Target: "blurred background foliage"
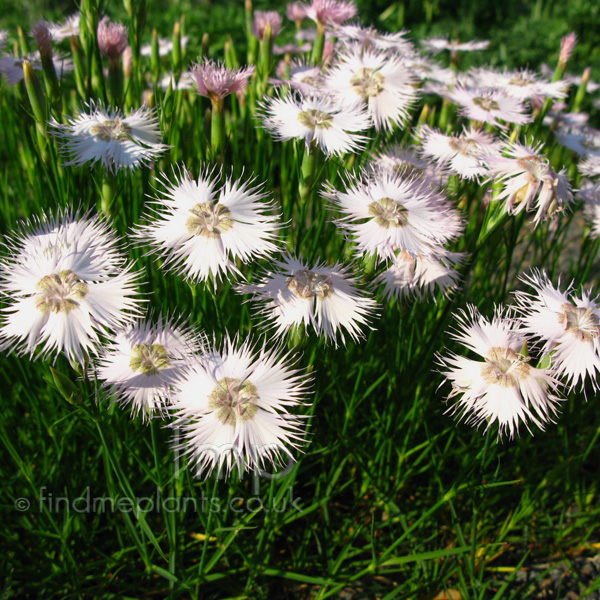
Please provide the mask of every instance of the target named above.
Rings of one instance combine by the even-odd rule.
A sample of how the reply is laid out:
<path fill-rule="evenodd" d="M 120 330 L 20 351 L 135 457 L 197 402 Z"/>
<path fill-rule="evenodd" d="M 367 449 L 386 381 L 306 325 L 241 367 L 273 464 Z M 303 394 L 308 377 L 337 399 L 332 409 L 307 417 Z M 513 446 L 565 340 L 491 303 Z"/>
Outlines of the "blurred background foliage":
<path fill-rule="evenodd" d="M 558 53 L 561 37 L 572 31 L 576 32 L 579 42 L 569 70 L 577 74 L 588 66 L 592 67 L 592 79 L 600 78 L 600 46 L 597 42 L 600 25 L 600 2 L 593 0 L 504 0 L 500 2 L 485 0 L 404 0 L 391 3 L 387 0 L 356 0 L 362 24 L 373 24 L 381 30 L 395 31 L 407 28 L 415 39 L 431 36 L 449 36 L 464 41 L 472 39 L 490 39 L 490 50 L 465 57 L 464 68 L 472 64 L 502 65 L 508 68 L 526 67 L 536 68 L 545 62 L 554 66 Z M 152 28 L 156 28 L 161 36 L 169 36 L 174 21 L 182 14 L 186 16 L 187 32 L 191 37 L 191 50 L 197 48 L 204 33 L 209 32 L 212 52 L 219 54 L 227 35 L 231 35 L 239 49 L 244 43 L 244 0 L 147 0 L 149 15 L 147 24 L 148 40 Z M 39 19 L 60 20 L 77 10 L 77 3 L 72 0 L 1 0 L 0 27 L 9 30 L 13 36 L 18 24 L 27 30 Z M 125 12 L 122 1 L 100 1 L 101 11 L 125 20 Z M 255 9 L 285 11 L 287 0 L 255 0 Z M 289 21 L 283 35 L 292 36 L 294 28 Z"/>

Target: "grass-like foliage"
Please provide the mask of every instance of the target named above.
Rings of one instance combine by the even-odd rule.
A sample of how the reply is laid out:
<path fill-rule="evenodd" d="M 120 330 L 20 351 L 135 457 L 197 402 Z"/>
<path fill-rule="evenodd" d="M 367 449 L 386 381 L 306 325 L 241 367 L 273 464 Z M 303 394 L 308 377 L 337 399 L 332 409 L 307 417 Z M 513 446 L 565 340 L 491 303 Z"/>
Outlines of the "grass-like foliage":
<path fill-rule="evenodd" d="M 119 14 L 94 0 L 84 0 L 73 17 L 0 32 L 0 167 L 0 293 L 2 521 L 2 598 L 425 598 L 522 599 L 551 584 L 554 597 L 592 597 L 600 582 L 573 562 L 598 546 L 596 378 L 600 369 L 600 306 L 596 297 L 600 218 L 600 136 L 595 81 L 568 73 L 576 36 L 556 40 L 556 63 L 544 71 L 508 68 L 489 41 L 434 37 L 415 39 L 408 31 L 379 32 L 349 0 L 311 0 L 278 12 L 224 4 L 214 14 L 236 13 L 209 26 L 216 38 L 186 29 L 193 15 L 167 23 L 172 34 L 163 39 L 153 27 L 152 3 L 128 0 Z M 569 581 L 545 580 L 558 560 L 572 567 Z M 397 3 L 380 14 L 389 29 L 404 19 Z"/>

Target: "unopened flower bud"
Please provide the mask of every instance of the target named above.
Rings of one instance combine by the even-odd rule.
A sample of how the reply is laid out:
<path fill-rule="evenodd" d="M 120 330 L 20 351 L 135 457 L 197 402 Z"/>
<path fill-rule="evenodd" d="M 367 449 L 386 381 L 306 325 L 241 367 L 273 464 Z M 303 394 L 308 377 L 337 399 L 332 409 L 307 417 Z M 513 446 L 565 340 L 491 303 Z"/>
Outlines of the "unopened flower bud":
<path fill-rule="evenodd" d="M 110 59 L 114 59 L 121 56 L 128 44 L 128 32 L 127 27 L 119 23 L 109 21 L 108 17 L 104 17 L 99 23 L 97 32 L 98 36 L 98 44 L 102 53 Z"/>
<path fill-rule="evenodd" d="M 559 64 L 565 66 L 569 60 L 575 47 L 577 42 L 577 38 L 575 33 L 571 32 L 562 38 L 561 42 L 561 46 L 559 60 Z"/>

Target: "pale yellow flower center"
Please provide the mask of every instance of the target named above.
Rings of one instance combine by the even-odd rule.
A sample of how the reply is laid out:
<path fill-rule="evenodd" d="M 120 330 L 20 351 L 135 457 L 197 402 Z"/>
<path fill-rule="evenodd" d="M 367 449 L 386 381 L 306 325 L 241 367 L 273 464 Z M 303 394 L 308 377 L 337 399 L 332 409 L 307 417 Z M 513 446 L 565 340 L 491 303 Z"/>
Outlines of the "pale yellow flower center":
<path fill-rule="evenodd" d="M 194 206 L 190 211 L 191 215 L 186 222 L 186 228 L 191 234 L 213 238 L 218 238 L 222 233 L 231 229 L 234 225 L 234 220 L 230 217 L 231 213 L 228 207 L 222 204 L 201 203 Z"/>
<path fill-rule="evenodd" d="M 152 344 L 142 343 L 134 346 L 132 350 L 129 366 L 134 372 L 138 372 L 150 376 L 156 375 L 160 371 L 164 369 L 170 365 L 170 361 L 166 349 L 161 344 Z"/>
<path fill-rule="evenodd" d="M 369 204 L 368 208 L 369 214 L 373 216 L 375 221 L 379 226 L 384 228 L 397 227 L 405 227 L 408 223 L 408 211 L 403 205 L 388 197 L 384 197 Z"/>
<path fill-rule="evenodd" d="M 48 275 L 43 277 L 36 286 L 38 293 L 35 300 L 35 305 L 38 310 L 45 314 L 50 312 L 59 313 L 63 312 L 67 314 L 72 310 L 78 308 L 82 299 L 88 294 L 88 287 L 86 283 L 80 280 L 76 274 L 69 270 L 64 270 L 56 274 Z"/>
<path fill-rule="evenodd" d="M 529 85 L 533 83 L 533 80 L 532 80 L 528 78 L 523 75 L 520 75 L 510 79 L 508 82 L 511 86 L 512 85 L 520 87 L 524 87 Z"/>
<path fill-rule="evenodd" d="M 329 129 L 333 123 L 333 116 L 326 112 L 314 108 L 310 108 L 299 113 L 297 119 L 302 125 L 313 131 L 316 129 Z"/>
<path fill-rule="evenodd" d="M 517 386 L 519 382 L 525 380 L 530 375 L 531 367 L 523 359 L 523 357 L 510 348 L 495 347 L 490 350 L 485 358 L 485 362 L 481 367 L 481 376 L 486 383 L 498 385 L 502 387 L 508 388 Z"/>
<path fill-rule="evenodd" d="M 596 338 L 600 337 L 600 328 L 598 319 L 591 308 L 576 307 L 570 303 L 566 303 L 561 306 L 563 312 L 559 316 L 559 323 L 562 325 L 566 332 L 571 334 L 577 339 L 582 342 L 588 342 Z"/>
<path fill-rule="evenodd" d="M 454 151 L 464 156 L 470 157 L 479 154 L 481 149 L 480 145 L 474 140 L 470 138 L 451 138 L 448 142 L 449 147 Z"/>
<path fill-rule="evenodd" d="M 500 109 L 499 104 L 495 101 L 489 98 L 480 97 L 476 97 L 472 100 L 475 105 L 488 112 L 493 111 L 491 110 L 497 111 Z"/>
<path fill-rule="evenodd" d="M 208 397 L 208 404 L 209 408 L 215 411 L 215 415 L 218 420 L 225 425 L 235 426 L 237 422 L 245 422 L 253 419 L 258 410 L 257 402 L 259 398 L 256 386 L 248 380 L 241 381 L 237 378 L 225 377 L 218 381 L 217 385 Z"/>
<path fill-rule="evenodd" d="M 352 77 L 350 80 L 350 84 L 355 92 L 365 100 L 378 95 L 384 90 L 385 80 L 384 76 L 379 72 L 373 69 L 362 67 Z"/>
<path fill-rule="evenodd" d="M 328 297 L 333 292 L 332 283 L 330 275 L 320 274 L 306 269 L 294 272 L 293 276 L 289 278 L 286 283 L 288 288 L 299 298 L 307 299 L 317 297 L 322 300 Z"/>
<path fill-rule="evenodd" d="M 131 132 L 131 128 L 118 117 L 111 120 L 110 119 L 96 125 L 92 126 L 90 130 L 92 134 L 97 136 L 102 140 L 108 142 L 112 140 L 115 141 L 124 141 L 130 138 Z"/>

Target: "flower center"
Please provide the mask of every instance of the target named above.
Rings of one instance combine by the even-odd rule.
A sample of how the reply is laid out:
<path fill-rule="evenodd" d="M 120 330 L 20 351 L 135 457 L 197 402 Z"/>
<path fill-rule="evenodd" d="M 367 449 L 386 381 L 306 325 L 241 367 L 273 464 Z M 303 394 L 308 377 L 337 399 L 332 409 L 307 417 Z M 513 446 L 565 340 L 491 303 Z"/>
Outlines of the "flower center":
<path fill-rule="evenodd" d="M 302 125 L 314 131 L 316 129 L 329 129 L 333 123 L 333 116 L 330 114 L 320 110 L 311 108 L 303 111 L 299 113 L 297 119 Z"/>
<path fill-rule="evenodd" d="M 36 308 L 45 314 L 52 312 L 58 313 L 63 312 L 67 314 L 72 310 L 78 308 L 81 300 L 88 294 L 88 287 L 86 283 L 81 281 L 76 274 L 69 270 L 64 270 L 59 273 L 45 276 L 40 280 L 36 286 L 38 293 L 35 302 Z"/>
<path fill-rule="evenodd" d="M 208 397 L 208 404 L 211 409 L 215 411 L 215 415 L 218 420 L 225 425 L 235 426 L 238 421 L 243 422 L 252 420 L 258 411 L 258 407 L 256 403 L 259 398 L 256 386 L 248 380 L 241 381 L 238 379 L 225 377 L 218 382 L 217 385 Z"/>
<path fill-rule="evenodd" d="M 134 372 L 139 372 L 149 376 L 153 376 L 170 365 L 170 361 L 166 349 L 161 344 L 153 344 L 141 343 L 133 347 L 129 365 Z"/>
<path fill-rule="evenodd" d="M 589 342 L 593 339 L 600 337 L 600 330 L 599 321 L 592 308 L 576 307 L 569 303 L 565 303 L 562 307 L 563 312 L 559 315 L 559 322 L 564 328 L 566 332 L 571 334 L 578 340 L 582 342 Z"/>
<path fill-rule="evenodd" d="M 218 238 L 224 232 L 232 229 L 234 222 L 230 215 L 230 211 L 227 206 L 220 204 L 201 203 L 194 206 L 190 211 L 193 214 L 186 220 L 186 227 L 189 232 L 194 235 L 199 235 L 211 238 Z"/>
<path fill-rule="evenodd" d="M 470 138 L 453 138 L 448 141 L 449 147 L 454 151 L 464 156 L 472 157 L 480 154 L 480 145 L 474 140 Z"/>
<path fill-rule="evenodd" d="M 397 227 L 405 227 L 408 223 L 408 210 L 402 205 L 389 197 L 385 197 L 369 204 L 368 208 L 369 214 L 373 216 L 375 221 L 379 226 L 384 228 Z"/>
<path fill-rule="evenodd" d="M 512 85 L 520 87 L 524 87 L 529 85 L 534 82 L 532 80 L 521 75 L 518 76 L 513 78 L 512 78 L 507 82 L 511 85 Z"/>
<path fill-rule="evenodd" d="M 510 348 L 494 347 L 489 351 L 481 368 L 481 375 L 486 383 L 498 385 L 507 388 L 518 386 L 518 382 L 528 378 L 531 368 L 524 360 L 523 356 L 518 354 Z"/>
<path fill-rule="evenodd" d="M 294 272 L 292 276 L 287 280 L 286 285 L 297 297 L 305 299 L 316 297 L 322 300 L 328 297 L 332 292 L 332 283 L 330 275 L 320 274 L 306 269 Z"/>
<path fill-rule="evenodd" d="M 92 134 L 98 136 L 103 141 L 108 142 L 112 140 L 117 141 L 124 141 L 130 138 L 131 128 L 122 121 L 119 117 L 116 117 L 112 120 L 107 120 L 102 123 L 94 125 L 90 130 Z"/>
<path fill-rule="evenodd" d="M 350 80 L 350 84 L 355 92 L 365 100 L 378 95 L 384 90 L 385 79 L 383 75 L 373 69 L 362 67 L 352 77 Z"/>
<path fill-rule="evenodd" d="M 479 97 L 475 97 L 472 101 L 475 105 L 479 107 L 485 111 L 489 112 L 493 110 L 498 111 L 500 107 L 498 103 L 490 98 Z"/>

